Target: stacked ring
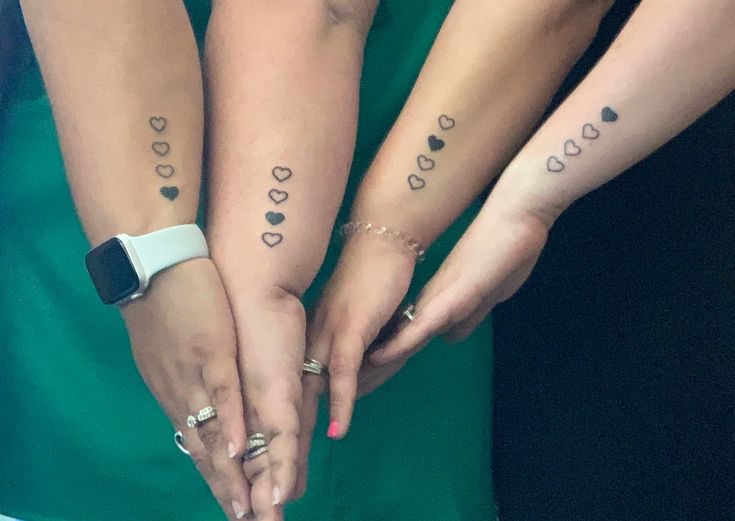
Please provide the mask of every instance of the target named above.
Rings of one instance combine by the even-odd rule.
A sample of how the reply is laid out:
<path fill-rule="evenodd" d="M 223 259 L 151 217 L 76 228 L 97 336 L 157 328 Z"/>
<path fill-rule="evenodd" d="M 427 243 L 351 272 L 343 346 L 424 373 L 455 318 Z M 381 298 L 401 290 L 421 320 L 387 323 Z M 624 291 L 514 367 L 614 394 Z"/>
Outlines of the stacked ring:
<path fill-rule="evenodd" d="M 246 451 L 242 458 L 243 461 L 249 461 L 267 452 L 268 450 L 268 444 L 264 434 L 260 433 L 255 433 L 247 437 L 247 442 Z"/>
<path fill-rule="evenodd" d="M 314 359 L 306 358 L 303 364 L 303 372 L 314 374 L 318 376 L 327 376 L 327 370 L 325 366 L 320 362 Z"/>

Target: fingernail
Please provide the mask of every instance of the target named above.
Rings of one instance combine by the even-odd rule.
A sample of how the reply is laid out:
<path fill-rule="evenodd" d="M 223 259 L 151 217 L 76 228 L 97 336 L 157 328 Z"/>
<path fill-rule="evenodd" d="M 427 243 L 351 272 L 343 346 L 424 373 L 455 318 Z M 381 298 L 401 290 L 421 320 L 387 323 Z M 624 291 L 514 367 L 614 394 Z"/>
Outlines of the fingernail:
<path fill-rule="evenodd" d="M 334 421 L 332 421 L 329 425 L 327 433 L 327 437 L 331 439 L 335 439 L 339 436 L 340 430 L 340 426 L 338 422 Z"/>
<path fill-rule="evenodd" d="M 233 442 L 229 442 L 227 446 L 228 454 L 229 458 L 234 458 L 237 454 L 235 446 Z"/>
<path fill-rule="evenodd" d="M 273 489 L 273 500 L 272 505 L 275 506 L 279 505 L 281 502 L 281 494 L 280 489 L 278 485 L 275 485 Z"/>
<path fill-rule="evenodd" d="M 245 512 L 242 506 L 238 501 L 234 500 L 232 502 L 232 506 L 235 513 L 236 519 L 240 519 L 244 518 L 245 514 Z"/>

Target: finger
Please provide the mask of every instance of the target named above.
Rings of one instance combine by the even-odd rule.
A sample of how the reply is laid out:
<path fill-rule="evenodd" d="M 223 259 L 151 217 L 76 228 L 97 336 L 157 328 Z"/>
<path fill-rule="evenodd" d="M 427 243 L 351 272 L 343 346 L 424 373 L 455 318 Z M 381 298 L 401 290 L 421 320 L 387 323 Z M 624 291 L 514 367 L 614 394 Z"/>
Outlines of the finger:
<path fill-rule="evenodd" d="M 245 451 L 246 435 L 244 411 L 240 381 L 236 360 L 233 358 L 216 363 L 209 364 L 203 368 L 201 376 L 205 387 L 216 411 L 223 443 L 228 457 L 235 459 L 242 455 Z M 216 447 L 208 447 L 212 450 L 216 450 Z"/>
<path fill-rule="evenodd" d="M 359 335 L 349 334 L 338 335 L 335 338 L 329 364 L 330 414 L 330 421 L 327 436 L 332 439 L 342 439 L 348 432 L 357 392 L 357 375 L 361 364 L 365 349 L 364 343 Z"/>
<path fill-rule="evenodd" d="M 224 510 L 235 519 L 242 519 L 250 509 L 250 488 L 247 482 L 238 458 L 232 458 L 228 455 L 218 410 L 218 416 L 200 423 L 194 428 L 188 428 L 187 439 L 191 438 L 194 445 L 198 441 L 203 447 L 203 454 L 199 454 L 199 460 L 208 462 L 206 468 L 209 473 L 218 483 L 216 495 Z M 212 403 L 210 395 L 203 385 L 198 389 L 191 392 L 187 408 L 193 414 Z"/>
<path fill-rule="evenodd" d="M 421 349 L 435 336 L 443 329 L 448 326 L 450 319 L 449 313 L 436 305 L 424 305 L 419 301 L 416 306 L 416 310 L 413 321 L 406 320 L 405 326 L 401 328 L 395 336 L 384 344 L 376 348 L 374 352 L 370 354 L 369 359 L 371 363 L 378 366 L 392 363 L 402 358 L 406 358 Z"/>
<path fill-rule="evenodd" d="M 243 462 L 243 468 L 246 476 L 251 485 L 251 504 L 253 513 L 258 520 L 267 520 L 278 519 L 278 515 L 273 504 L 273 483 L 271 478 L 270 465 L 266 452 L 253 458 Z M 253 432 L 261 432 L 259 431 L 250 431 Z"/>
<path fill-rule="evenodd" d="M 377 366 L 373 364 L 368 360 L 363 362 L 358 378 L 358 398 L 371 393 L 382 385 L 400 371 L 409 359 L 409 357 L 404 357 L 384 365 Z"/>
<path fill-rule="evenodd" d="M 491 311 L 494 306 L 494 302 L 489 300 L 478 308 L 464 320 L 460 322 L 447 331 L 444 336 L 449 342 L 458 342 L 462 341 L 471 335 L 483 321 Z"/>
<path fill-rule="evenodd" d="M 302 402 L 299 415 L 300 426 L 298 440 L 298 451 L 296 459 L 296 468 L 297 474 L 294 494 L 295 498 L 301 497 L 305 493 L 308 473 L 308 462 L 311 444 L 316 423 L 319 399 L 326 387 L 326 381 L 325 376 L 304 373 L 302 380 Z"/>

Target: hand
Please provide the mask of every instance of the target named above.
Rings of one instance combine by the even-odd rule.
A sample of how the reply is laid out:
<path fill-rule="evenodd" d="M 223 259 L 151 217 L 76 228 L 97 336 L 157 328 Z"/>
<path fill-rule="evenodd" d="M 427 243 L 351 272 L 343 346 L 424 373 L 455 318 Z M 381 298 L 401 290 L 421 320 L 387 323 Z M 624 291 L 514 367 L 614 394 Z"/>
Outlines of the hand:
<path fill-rule="evenodd" d="M 142 376 L 170 419 L 175 429 L 184 432 L 186 448 L 220 504 L 230 519 L 236 519 L 238 512 L 250 512 L 250 490 L 239 459 L 230 457 L 244 452 L 245 436 L 240 381 L 237 368 L 234 324 L 219 275 L 210 259 L 194 259 L 169 268 L 154 279 L 146 294 L 123 308 L 122 312 L 130 336 L 134 358 Z M 215 406 L 218 418 L 205 422 L 193 430 L 186 425 L 186 417 L 209 405 Z"/>
<path fill-rule="evenodd" d="M 238 335 L 238 362 L 243 381 L 247 432 L 264 434 L 269 444 L 268 452 L 244 463 L 245 473 L 252 486 L 251 502 L 254 513 L 260 521 L 282 519 L 281 505 L 293 497 L 296 478 L 297 437 L 299 430 L 299 420 L 297 408 L 301 401 L 301 374 L 304 360 L 306 319 L 304 309 L 298 297 L 280 288 L 270 287 L 261 288 L 250 282 L 242 285 L 242 292 L 236 289 L 242 278 L 227 287 L 235 316 Z"/>
<path fill-rule="evenodd" d="M 421 293 L 416 304 L 415 318 L 413 322 L 404 322 L 403 327 L 390 339 L 372 353 L 361 374 L 361 379 L 366 392 L 370 391 L 392 376 L 407 359 L 425 346 L 437 335 L 444 334 L 451 340 L 461 340 L 471 334 L 495 305 L 511 297 L 528 277 L 536 263 L 546 240 L 550 223 L 529 213 L 513 212 L 506 213 L 494 212 L 491 208 L 471 226 L 438 271 Z"/>
<path fill-rule="evenodd" d="M 409 287 L 415 262 L 415 256 L 389 240 L 369 234 L 359 234 L 350 238 L 343 251 L 335 272 L 328 283 L 308 330 L 307 356 L 323 363 L 329 369 L 330 413 L 330 424 L 328 436 L 335 439 L 344 437 L 348 431 L 357 391 L 357 376 L 365 351 L 373 342 L 382 328 L 392 317 L 401 303 Z M 298 481 L 297 490 L 302 493 L 305 488 L 307 459 L 316 418 L 319 396 L 326 386 L 326 378 L 306 373 L 303 379 L 303 398 L 301 410 L 301 431 L 299 436 Z"/>

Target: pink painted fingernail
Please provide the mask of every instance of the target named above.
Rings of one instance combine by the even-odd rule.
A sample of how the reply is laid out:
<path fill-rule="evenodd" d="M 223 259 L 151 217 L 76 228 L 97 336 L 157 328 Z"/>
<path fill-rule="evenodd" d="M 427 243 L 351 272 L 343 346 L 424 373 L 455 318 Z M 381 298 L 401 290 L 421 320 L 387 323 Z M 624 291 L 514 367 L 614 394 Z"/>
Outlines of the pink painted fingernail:
<path fill-rule="evenodd" d="M 327 437 L 331 439 L 335 439 L 339 436 L 340 430 L 340 426 L 338 422 L 334 421 L 332 421 L 329 425 L 327 433 Z"/>
<path fill-rule="evenodd" d="M 235 446 L 233 442 L 229 442 L 227 446 L 228 454 L 229 458 L 234 458 L 237 454 L 237 452 Z"/>
<path fill-rule="evenodd" d="M 233 510 L 237 519 L 241 519 L 245 517 L 245 512 L 242 506 L 238 501 L 234 500 L 233 499 L 232 504 Z"/>
<path fill-rule="evenodd" d="M 281 502 L 281 496 L 280 489 L 278 485 L 275 485 L 273 489 L 273 500 L 272 505 L 275 506 L 279 505 Z"/>

